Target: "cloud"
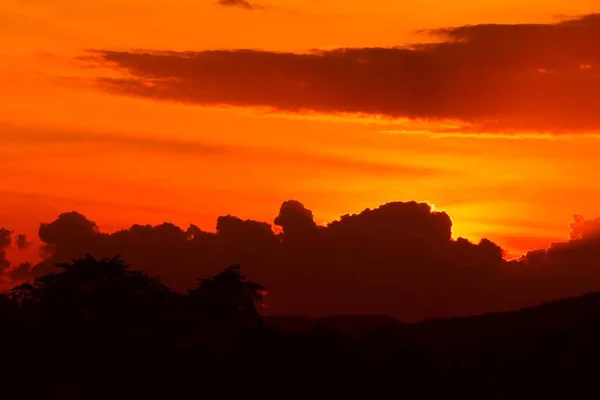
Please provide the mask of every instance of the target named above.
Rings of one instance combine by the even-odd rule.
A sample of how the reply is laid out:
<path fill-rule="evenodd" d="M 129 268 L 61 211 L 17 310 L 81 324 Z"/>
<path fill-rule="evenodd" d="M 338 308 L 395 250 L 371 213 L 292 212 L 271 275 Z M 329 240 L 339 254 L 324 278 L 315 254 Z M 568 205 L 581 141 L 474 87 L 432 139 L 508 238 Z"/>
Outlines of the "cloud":
<path fill-rule="evenodd" d="M 596 229 L 598 221 L 575 217 L 570 241 L 552 244 L 548 249 L 533 250 L 518 260 L 506 261 L 501 248 L 486 238 L 475 244 L 463 238 L 452 239 L 452 220 L 445 212 L 435 211 L 427 203 L 395 202 L 340 218 L 326 225 L 317 225 L 311 210 L 298 201 L 291 200 L 283 203 L 273 222 L 280 228 L 277 234 L 270 223 L 242 219 L 229 215 L 217 218 L 215 232 L 205 232 L 193 224 L 184 229 L 169 223 L 154 226 L 138 225 L 112 233 L 105 233 L 92 221 L 77 212 L 63 213 L 53 222 L 41 224 L 39 234 L 47 258 L 32 268 L 34 276 L 54 271 L 54 263 L 68 261 L 87 253 L 100 257 L 120 255 L 134 267 L 163 278 L 166 284 L 182 292 L 195 284 L 196 278 L 211 275 L 228 265 L 241 264 L 249 277 L 269 287 L 269 313 L 277 314 L 327 315 L 332 314 L 387 314 L 409 320 L 515 309 L 563 297 L 581 294 L 600 289 L 600 231 Z M 23 279 L 31 267 L 20 266 L 10 272 L 13 279 Z"/>
<path fill-rule="evenodd" d="M 5 270 L 10 267 L 11 264 L 7 257 L 6 249 L 10 247 L 12 243 L 12 237 L 11 239 L 12 232 L 4 228 L 0 228 L 0 274 L 4 273 Z"/>
<path fill-rule="evenodd" d="M 567 242 L 554 243 L 547 249 L 541 249 L 530 251 L 520 259 L 507 263 L 509 273 L 507 279 L 511 282 L 514 290 L 519 292 L 524 302 L 538 302 L 576 295 L 600 290 L 600 240 L 599 219 L 587 220 L 575 214 L 571 229 L 571 240 Z"/>
<path fill-rule="evenodd" d="M 19 250 L 24 250 L 30 247 L 31 246 L 31 242 L 26 238 L 28 237 L 24 234 L 18 234 L 16 238 L 16 245 Z"/>
<path fill-rule="evenodd" d="M 586 220 L 583 216 L 579 215 L 574 215 L 573 217 L 574 221 L 570 224 L 571 230 L 570 237 L 573 239 L 581 239 L 593 237 L 600 235 L 600 218 Z"/>
<path fill-rule="evenodd" d="M 262 9 L 266 8 L 264 6 L 252 3 L 245 0 L 218 0 L 217 3 L 218 4 L 222 6 L 233 7 L 237 7 L 242 8 L 248 10 L 255 10 Z"/>
<path fill-rule="evenodd" d="M 16 239 L 13 241 L 13 232 L 4 228 L 0 228 L 0 275 L 4 275 L 7 271 L 10 276 L 25 276 L 29 275 L 32 266 L 21 265 L 11 270 L 11 263 L 7 256 L 7 251 L 14 243 L 19 250 L 28 248 L 30 244 L 25 235 L 21 234 L 16 235 Z M 0 276 L 0 283 L 6 283 L 4 277 Z"/>
<path fill-rule="evenodd" d="M 15 127 L 8 124 L 0 124 L 0 128 L 4 128 L 3 144 L 19 144 L 44 146 L 49 145 L 60 145 L 64 146 L 77 145 L 87 145 L 95 147 L 102 146 L 107 146 L 114 150 L 116 148 L 124 150 L 143 151 L 158 153 L 169 153 L 179 155 L 187 155 L 192 157 L 222 155 L 229 153 L 229 147 L 213 144 L 190 140 L 144 136 L 106 134 L 90 132 L 85 133 L 56 130 L 50 131 L 46 130 L 42 131 L 34 128 Z"/>
<path fill-rule="evenodd" d="M 99 229 L 97 225 L 89 220 L 84 216 L 76 212 L 62 213 L 56 220 L 50 223 L 41 223 L 39 230 L 39 237 L 45 245 L 43 250 L 47 254 L 53 254 L 61 257 L 60 252 L 68 245 L 68 251 L 82 252 L 89 246 L 94 245 L 103 235 L 99 233 Z"/>
<path fill-rule="evenodd" d="M 427 32 L 437 38 L 436 42 L 400 48 L 356 48 L 319 51 L 304 54 L 251 50 L 168 52 L 147 52 L 96 50 L 90 55 L 99 63 L 108 63 L 126 74 L 120 78 L 99 77 L 97 83 L 104 89 L 118 94 L 194 104 L 264 107 L 282 111 L 300 112 L 307 110 L 329 113 L 358 113 L 437 120 L 460 120 L 464 125 L 453 130 L 468 132 L 498 132 L 531 131 L 561 133 L 598 131 L 600 127 L 600 98 L 596 95 L 600 89 L 600 57 L 596 39 L 600 33 L 600 13 L 550 24 L 481 25 L 439 29 Z"/>
<path fill-rule="evenodd" d="M 31 274 L 32 265 L 28 263 L 22 263 L 17 266 L 9 271 L 9 276 L 10 278 L 13 282 L 26 280 L 30 278 Z"/>
<path fill-rule="evenodd" d="M 10 231 L 4 228 L 0 228 L 0 249 L 5 249 L 11 245 L 12 243 L 11 234 L 12 236 L 12 231 Z"/>

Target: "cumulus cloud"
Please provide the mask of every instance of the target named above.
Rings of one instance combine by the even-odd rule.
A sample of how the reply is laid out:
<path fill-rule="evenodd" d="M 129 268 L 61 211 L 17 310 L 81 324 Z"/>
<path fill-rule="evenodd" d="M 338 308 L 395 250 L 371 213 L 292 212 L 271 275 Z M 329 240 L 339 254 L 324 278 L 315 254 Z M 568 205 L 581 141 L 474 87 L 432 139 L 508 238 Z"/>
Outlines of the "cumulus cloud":
<path fill-rule="evenodd" d="M 513 296 L 507 296 L 506 301 L 512 307 L 519 302 L 534 303 L 587 293 L 600 291 L 600 237 L 600 232 L 598 228 L 598 219 L 587 220 L 580 216 L 575 216 L 572 225 L 571 239 L 567 242 L 554 243 L 547 249 L 541 249 L 530 251 L 519 260 L 508 262 L 506 278 L 508 285 L 514 292 L 520 294 L 520 299 Z"/>
<path fill-rule="evenodd" d="M 570 225 L 571 229 L 570 237 L 573 239 L 581 239 L 593 237 L 600 236 L 600 218 L 586 220 L 583 216 L 579 215 L 573 215 L 573 221 Z"/>
<path fill-rule="evenodd" d="M 41 249 L 46 260 L 35 267 L 39 274 L 45 274 L 52 271 L 54 267 L 52 260 L 59 260 L 70 261 L 74 255 L 82 255 L 89 251 L 93 254 L 100 252 L 102 248 L 103 240 L 107 235 L 100 232 L 98 226 L 79 213 L 73 211 L 61 214 L 56 220 L 50 223 L 41 223 L 38 234 L 43 244 Z"/>
<path fill-rule="evenodd" d="M 26 280 L 30 278 L 31 276 L 32 265 L 29 263 L 22 263 L 17 266 L 9 271 L 9 276 L 12 281 L 15 282 Z"/>
<path fill-rule="evenodd" d="M 4 249 L 8 247 L 12 244 L 12 240 L 11 238 L 12 232 L 4 228 L 0 228 L 0 249 Z"/>
<path fill-rule="evenodd" d="M 356 48 L 319 51 L 303 54 L 251 50 L 170 52 L 150 52 L 94 50 L 92 58 L 101 63 L 107 62 L 128 74 L 122 78 L 97 78 L 100 87 L 120 94 L 203 105 L 258 106 L 293 112 L 308 110 L 330 113 L 351 112 L 435 120 L 446 119 L 464 121 L 461 131 L 480 132 L 544 131 L 557 133 L 597 131 L 600 127 L 600 98 L 596 95 L 600 89 L 600 55 L 596 39 L 600 34 L 600 13 L 548 24 L 478 25 L 447 28 L 427 32 L 438 38 L 438 42 L 395 48 Z"/>
<path fill-rule="evenodd" d="M 249 277 L 269 287 L 269 313 L 276 314 L 325 315 L 330 314 L 388 314 L 408 320 L 513 309 L 563 297 L 600 289 L 600 238 L 592 228 L 581 232 L 580 226 L 592 226 L 594 222 L 576 217 L 573 226 L 573 240 L 554 244 L 547 249 L 531 251 L 519 260 L 506 262 L 501 248 L 486 238 L 475 244 L 463 238 L 452 239 L 452 222 L 447 213 L 433 210 L 427 203 L 396 202 L 342 217 L 324 226 L 316 224 L 312 211 L 298 201 L 290 200 L 283 203 L 273 222 L 281 229 L 277 234 L 270 223 L 241 219 L 230 215 L 218 217 L 215 232 L 205 232 L 193 224 L 185 230 L 168 222 L 156 226 L 138 225 L 112 233 L 103 233 L 95 223 L 75 212 L 62 214 L 54 222 L 41 224 L 39 233 L 48 258 L 32 268 L 34 276 L 51 272 L 55 263 L 68 261 L 87 253 L 100 257 L 120 255 L 134 267 L 163 278 L 164 282 L 176 290 L 183 291 L 195 284 L 196 278 L 211 275 L 228 265 L 241 264 Z M 24 279 L 31 267 L 23 264 L 10 272 L 13 279 Z"/>
<path fill-rule="evenodd" d="M 11 270 L 11 263 L 7 256 L 7 250 L 14 245 L 20 250 L 26 249 L 31 245 L 25 234 L 17 234 L 13 240 L 13 232 L 4 228 L 0 228 L 0 275 L 4 275 L 7 271 L 9 276 L 13 276 L 14 271 L 18 270 L 15 276 L 18 275 L 27 276 L 29 273 L 31 268 L 27 268 L 21 265 Z M 6 283 L 4 277 L 2 277 L 2 283 Z"/>
<path fill-rule="evenodd" d="M 26 238 L 28 237 L 24 234 L 18 234 L 16 238 L 16 245 L 19 250 L 24 250 L 30 247 L 31 246 L 31 242 Z"/>
<path fill-rule="evenodd" d="M 5 270 L 10 267 L 11 263 L 7 258 L 6 249 L 11 246 L 12 242 L 12 237 L 11 239 L 12 232 L 4 228 L 0 228 L 0 274 L 4 273 Z"/>

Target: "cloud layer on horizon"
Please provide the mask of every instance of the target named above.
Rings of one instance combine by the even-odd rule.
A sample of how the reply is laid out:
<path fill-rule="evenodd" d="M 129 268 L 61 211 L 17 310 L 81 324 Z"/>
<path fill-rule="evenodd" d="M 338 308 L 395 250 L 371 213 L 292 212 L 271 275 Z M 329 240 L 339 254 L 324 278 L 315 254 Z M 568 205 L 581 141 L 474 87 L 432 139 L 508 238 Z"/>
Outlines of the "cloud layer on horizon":
<path fill-rule="evenodd" d="M 326 315 L 331 314 L 387 314 L 409 320 L 515 309 L 545 301 L 600 290 L 600 219 L 592 220 L 576 217 L 572 225 L 572 238 L 569 242 L 552 244 L 549 249 L 531 251 L 519 260 L 505 261 L 501 247 L 484 238 L 478 245 L 461 238 L 452 240 L 452 221 L 445 212 L 435 211 L 426 203 L 389 203 L 375 209 L 344 216 L 326 226 L 317 225 L 310 210 L 297 201 L 284 202 L 274 222 L 282 231 L 276 234 L 269 223 L 240 219 L 229 215 L 218 218 L 215 233 L 206 232 L 193 225 L 184 230 L 168 222 L 158 226 L 138 225 L 113 233 L 103 233 L 95 223 L 76 212 L 61 214 L 54 222 L 41 224 L 39 233 L 46 259 L 33 267 L 34 276 L 52 272 L 55 263 L 66 262 L 89 253 L 97 257 L 112 257 L 119 254 L 134 267 L 163 278 L 166 284 L 180 291 L 193 286 L 196 278 L 210 275 L 229 265 L 241 264 L 245 274 L 269 288 L 270 314 Z M 11 270 L 10 277 L 18 281 L 28 275 L 31 265 L 22 265 Z"/>
<path fill-rule="evenodd" d="M 600 90 L 600 35 L 600 13 L 550 24 L 478 25 L 427 31 L 441 39 L 437 42 L 402 48 L 350 48 L 300 54 L 251 50 L 235 50 L 187 52 L 150 52 L 95 50 L 85 59 L 101 64 L 109 64 L 127 74 L 121 78 L 99 77 L 97 81 L 102 88 L 119 94 L 202 105 L 256 106 L 295 112 L 307 110 L 329 113 L 360 113 L 424 119 L 464 121 L 461 131 L 486 132 L 513 131 L 582 132 L 597 131 L 600 127 L 600 98 L 596 95 Z"/>

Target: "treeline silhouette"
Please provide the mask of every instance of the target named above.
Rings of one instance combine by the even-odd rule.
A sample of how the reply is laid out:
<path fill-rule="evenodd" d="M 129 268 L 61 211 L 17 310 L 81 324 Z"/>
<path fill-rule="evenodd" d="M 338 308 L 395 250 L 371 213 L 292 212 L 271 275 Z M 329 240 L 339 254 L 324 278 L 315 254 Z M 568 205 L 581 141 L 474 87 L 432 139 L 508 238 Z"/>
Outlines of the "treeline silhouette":
<path fill-rule="evenodd" d="M 600 219 L 587 220 L 577 215 L 571 225 L 571 239 L 544 249 L 532 250 L 516 261 L 503 258 L 503 250 L 490 240 L 483 239 L 478 243 L 452 237 L 452 221 L 445 212 L 435 211 L 426 203 L 396 202 L 342 217 L 325 225 L 317 224 L 311 211 L 298 201 L 289 200 L 283 203 L 273 223 L 281 229 L 275 229 L 268 223 L 241 219 L 230 215 L 218 217 L 215 232 L 206 232 L 193 225 L 186 229 L 167 223 L 155 226 L 137 225 L 112 233 L 103 233 L 94 222 L 75 212 L 62 214 L 53 222 L 41 224 L 39 233 L 44 259 L 35 265 L 9 265 L 2 251 L 10 241 L 10 236 L 0 234 L 0 269 L 6 279 L 21 282 L 55 271 L 55 264 L 69 262 L 88 253 L 99 259 L 120 254 L 136 269 L 154 276 L 161 276 L 169 287 L 181 293 L 194 286 L 196 277 L 214 275 L 226 265 L 243 265 L 245 274 L 269 288 L 270 307 L 263 312 L 267 315 L 321 316 L 343 314 L 387 314 L 408 322 L 437 317 L 465 316 L 495 311 L 508 311 L 598 290 L 600 283 Z M 17 244 L 27 245 L 22 238 Z"/>
<path fill-rule="evenodd" d="M 489 314 L 478 317 L 430 320 L 410 325 L 385 316 L 335 316 L 314 319 L 297 317 L 264 317 L 260 314 L 267 290 L 260 284 L 248 281 L 237 265 L 226 268 L 211 277 L 198 279 L 196 286 L 185 293 L 173 292 L 158 279 L 132 269 L 119 257 L 98 259 L 89 255 L 57 266 L 57 271 L 16 287 L 0 297 L 0 317 L 5 386 L 1 393 L 28 398 L 82 399 L 123 398 L 270 397 L 387 397 L 432 398 L 454 396 L 491 399 L 558 397 L 577 398 L 582 391 L 594 389 L 596 365 L 600 356 L 600 294 L 591 294 L 510 313 Z"/>

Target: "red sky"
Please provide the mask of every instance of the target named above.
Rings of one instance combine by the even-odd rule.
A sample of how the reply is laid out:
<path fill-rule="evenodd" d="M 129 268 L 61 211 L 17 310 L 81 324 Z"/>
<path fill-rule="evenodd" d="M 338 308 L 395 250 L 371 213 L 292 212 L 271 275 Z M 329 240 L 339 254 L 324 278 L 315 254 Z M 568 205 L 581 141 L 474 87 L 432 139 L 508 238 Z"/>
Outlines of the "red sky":
<path fill-rule="evenodd" d="M 191 221 L 204 229 L 213 229 L 217 215 L 228 214 L 272 222 L 282 201 L 300 199 L 321 223 L 391 201 L 426 200 L 453 217 L 453 234 L 475 240 L 486 236 L 515 255 L 568 237 L 572 213 L 597 217 L 600 186 L 597 182 L 600 117 L 596 116 L 599 50 L 594 34 L 600 32 L 599 18 L 588 17 L 575 23 L 559 23 L 560 18 L 581 16 L 598 11 L 597 0 L 496 0 L 448 0 L 343 2 L 339 0 L 256 1 L 253 7 L 220 5 L 208 0 L 138 1 L 4 0 L 0 18 L 0 135 L 1 139 L 0 226 L 35 236 L 39 222 L 54 220 L 59 213 L 76 209 L 109 232 L 136 223 L 159 223 L 166 220 L 186 227 Z M 446 31 L 450 37 L 415 31 L 482 24 L 500 24 Z M 247 52 L 206 53 L 206 50 L 254 49 Z M 428 46 L 407 46 L 428 42 Z"/>

